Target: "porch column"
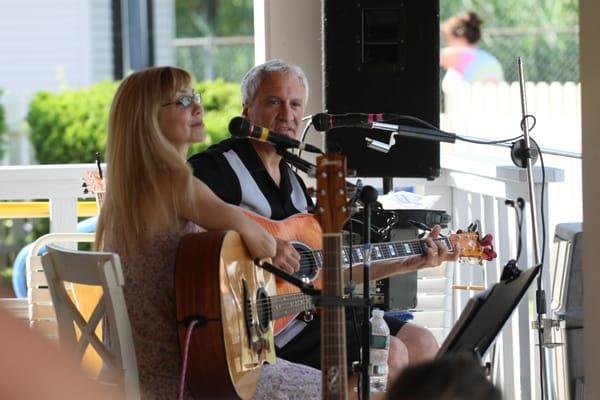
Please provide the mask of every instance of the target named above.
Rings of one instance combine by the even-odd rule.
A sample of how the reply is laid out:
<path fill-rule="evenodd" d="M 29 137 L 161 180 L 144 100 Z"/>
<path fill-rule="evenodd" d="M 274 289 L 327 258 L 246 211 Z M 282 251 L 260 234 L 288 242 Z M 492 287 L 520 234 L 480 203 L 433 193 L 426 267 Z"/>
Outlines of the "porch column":
<path fill-rule="evenodd" d="M 600 282 L 599 254 L 597 242 L 600 237 L 598 230 L 600 223 L 600 186 L 598 180 L 598 171 L 600 167 L 600 114 L 598 110 L 600 106 L 600 55 L 597 50 L 597 41 L 600 36 L 600 26 L 597 21 L 600 14 L 600 3 L 596 0 L 580 0 L 580 62 L 582 109 L 582 157 L 583 215 L 583 250 L 584 298 L 585 394 L 586 399 L 596 399 L 600 394 L 600 381 L 598 377 L 600 369 L 600 345 L 597 340 L 600 335 L 600 314 L 597 307 L 600 302 L 600 292 L 597 287 Z"/>

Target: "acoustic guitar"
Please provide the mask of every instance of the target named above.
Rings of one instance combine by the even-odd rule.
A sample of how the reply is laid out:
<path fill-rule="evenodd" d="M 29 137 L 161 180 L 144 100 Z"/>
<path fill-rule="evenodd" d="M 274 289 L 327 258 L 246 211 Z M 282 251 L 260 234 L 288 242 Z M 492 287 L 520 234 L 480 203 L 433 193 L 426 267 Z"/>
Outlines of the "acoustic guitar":
<path fill-rule="evenodd" d="M 188 367 L 186 379 L 193 394 L 208 398 L 251 398 L 255 391 L 262 364 L 275 362 L 274 334 L 284 327 L 299 312 L 314 309 L 312 297 L 302 293 L 293 285 L 281 282 L 268 272 L 256 267 L 239 235 L 232 231 L 214 231 L 185 235 L 180 242 L 175 263 L 175 282 L 176 312 L 181 351 L 183 355 L 187 323 L 195 318 L 202 322 L 192 333 L 188 356 Z M 282 221 L 272 221 L 254 214 L 250 215 L 275 236 L 293 241 L 302 256 L 300 276 L 320 286 L 322 282 L 323 251 L 319 250 L 322 246 L 321 226 L 311 214 L 299 214 Z M 461 243 L 461 255 L 487 259 L 486 251 L 492 246 L 489 242 L 484 248 L 475 233 L 460 233 L 441 239 L 450 249 L 454 248 L 452 243 Z M 381 247 L 372 254 L 378 259 L 397 258 L 412 254 L 422 254 L 423 250 L 419 240 L 376 245 Z M 348 248 L 341 250 L 340 255 L 343 264 L 347 263 Z"/>
<path fill-rule="evenodd" d="M 323 266 L 323 254 L 321 248 L 322 228 L 312 214 L 297 214 L 280 221 L 274 221 L 245 210 L 245 214 L 257 222 L 274 236 L 280 239 L 291 241 L 293 246 L 300 254 L 300 269 L 294 275 L 308 283 L 313 283 L 318 289 L 322 287 L 321 267 Z M 435 239 L 453 252 L 456 244 L 460 245 L 460 260 L 480 263 L 492 260 L 496 257 L 492 242 L 492 236 L 488 234 L 482 237 L 478 232 L 461 231 L 453 234 Z M 377 261 L 397 259 L 415 255 L 421 255 L 427 250 L 422 240 L 414 239 L 394 242 L 376 243 L 372 244 L 371 261 Z M 360 246 L 349 247 L 345 246 L 341 250 L 341 256 L 344 267 L 348 267 L 350 258 L 361 264 L 363 260 L 363 254 Z M 295 286 L 276 277 L 277 295 L 299 294 L 299 289 Z M 275 335 L 283 329 L 294 319 L 296 315 L 284 315 L 279 319 L 275 320 L 274 329 Z"/>

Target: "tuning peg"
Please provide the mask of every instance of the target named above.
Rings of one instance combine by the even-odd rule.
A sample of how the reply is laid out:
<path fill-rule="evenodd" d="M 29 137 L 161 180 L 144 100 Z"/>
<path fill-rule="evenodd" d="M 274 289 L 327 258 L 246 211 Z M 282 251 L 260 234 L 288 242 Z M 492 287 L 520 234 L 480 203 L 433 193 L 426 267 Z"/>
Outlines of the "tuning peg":
<path fill-rule="evenodd" d="M 484 248 L 483 251 L 486 257 L 486 261 L 490 261 L 496 258 L 497 256 L 497 254 L 493 249 L 489 248 Z"/>
<path fill-rule="evenodd" d="M 481 246 L 486 246 L 486 247 L 491 245 L 493 241 L 493 236 L 490 234 L 486 234 L 480 241 Z"/>

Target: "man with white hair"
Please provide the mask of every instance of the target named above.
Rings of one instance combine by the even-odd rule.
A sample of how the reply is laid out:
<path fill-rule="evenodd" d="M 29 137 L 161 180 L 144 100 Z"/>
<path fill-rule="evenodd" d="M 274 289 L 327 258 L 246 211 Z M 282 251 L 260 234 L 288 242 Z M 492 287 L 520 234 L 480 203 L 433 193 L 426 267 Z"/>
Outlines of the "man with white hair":
<path fill-rule="evenodd" d="M 189 161 L 196 177 L 202 180 L 224 201 L 238 205 L 272 220 L 283 220 L 295 214 L 307 212 L 312 204 L 302 180 L 279 155 L 274 146 L 269 143 L 248 139 L 227 139 L 192 157 Z M 308 82 L 302 69 L 284 61 L 274 59 L 254 67 L 242 78 L 242 114 L 253 125 L 260 126 L 296 139 L 300 131 L 304 109 L 308 96 Z M 432 359 L 439 347 L 431 332 L 421 327 L 391 318 L 386 318 L 391 334 L 389 364 L 391 377 L 395 376 L 406 364 Z M 320 319 L 317 314 L 313 319 L 296 319 L 276 336 L 277 355 L 285 359 L 320 369 Z M 378 279 L 428 266 L 435 266 L 446 260 L 456 259 L 456 255 L 449 255 L 444 245 L 437 245 L 433 240 L 439 233 L 440 227 L 436 226 L 427 240 L 428 248 L 425 254 L 397 260 L 374 262 L 371 267 L 371 279 Z M 277 256 L 272 260 L 274 265 L 289 273 L 298 272 L 300 256 L 289 241 L 277 239 Z M 347 336 L 348 364 L 359 359 L 360 339 L 354 334 Z M 348 318 L 347 329 L 352 326 L 352 320 Z M 363 275 L 359 271 L 354 277 Z"/>

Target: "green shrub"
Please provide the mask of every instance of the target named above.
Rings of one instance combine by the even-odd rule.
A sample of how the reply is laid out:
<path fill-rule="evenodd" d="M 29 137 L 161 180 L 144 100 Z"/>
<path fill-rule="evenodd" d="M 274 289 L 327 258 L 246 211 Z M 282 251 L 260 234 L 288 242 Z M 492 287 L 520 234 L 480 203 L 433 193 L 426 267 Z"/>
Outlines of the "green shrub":
<path fill-rule="evenodd" d="M 93 162 L 96 150 L 104 154 L 106 138 L 107 121 L 111 102 L 119 82 L 104 81 L 83 89 L 73 90 L 66 90 L 60 93 L 38 92 L 30 104 L 27 119 L 30 129 L 30 139 L 35 150 L 38 162 L 42 164 L 71 163 L 78 163 Z"/>
<path fill-rule="evenodd" d="M 0 103 L 0 159 L 1 161 L 3 157 L 5 152 L 4 148 L 5 144 L 5 140 L 4 136 L 7 129 L 5 118 L 4 106 Z M 0 89 L 0 99 L 2 96 L 2 92 Z"/>
<path fill-rule="evenodd" d="M 104 81 L 84 89 L 63 91 L 59 93 L 39 92 L 30 104 L 27 120 L 30 127 L 30 139 L 36 152 L 37 161 L 42 164 L 63 163 L 80 163 L 93 162 L 96 150 L 104 155 L 108 116 L 111 102 L 119 82 Z M 228 125 L 231 118 L 241 113 L 239 85 L 218 80 L 213 82 L 199 82 L 195 88 L 202 95 L 205 112 L 204 118 L 206 139 L 204 143 L 191 146 L 190 154 L 197 152 L 229 136 Z"/>
<path fill-rule="evenodd" d="M 201 93 L 204 110 L 205 135 L 206 137 L 205 142 L 191 145 L 188 154 L 191 155 L 200 151 L 230 136 L 229 134 L 228 127 L 230 119 L 241 114 L 241 97 L 239 84 L 226 82 L 221 79 L 214 81 L 204 81 L 197 84 L 195 88 L 197 92 Z"/>

